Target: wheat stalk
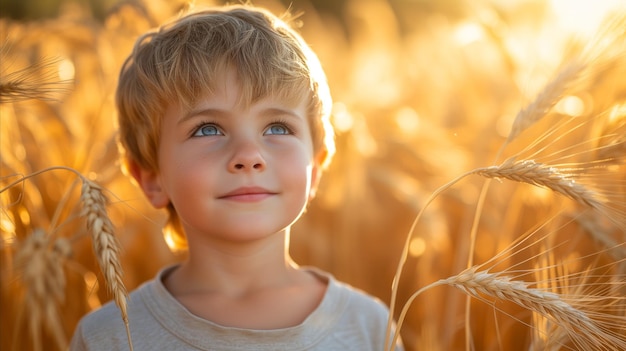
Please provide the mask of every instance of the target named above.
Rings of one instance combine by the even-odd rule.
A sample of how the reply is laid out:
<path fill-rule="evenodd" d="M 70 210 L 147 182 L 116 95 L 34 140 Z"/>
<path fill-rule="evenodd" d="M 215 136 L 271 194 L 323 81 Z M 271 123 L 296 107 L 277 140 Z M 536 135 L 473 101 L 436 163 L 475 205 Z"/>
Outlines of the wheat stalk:
<path fill-rule="evenodd" d="M 82 215 L 87 219 L 87 228 L 91 231 L 93 238 L 93 247 L 101 269 L 104 275 L 106 283 L 113 295 L 115 302 L 120 309 L 123 320 L 126 328 L 130 350 L 133 350 L 127 311 L 127 293 L 122 278 L 122 272 L 121 263 L 119 259 L 119 244 L 114 234 L 114 228 L 106 210 L 107 199 L 98 185 L 88 179 L 83 178 L 83 183 L 81 191 L 81 201 L 83 205 L 83 211 Z"/>

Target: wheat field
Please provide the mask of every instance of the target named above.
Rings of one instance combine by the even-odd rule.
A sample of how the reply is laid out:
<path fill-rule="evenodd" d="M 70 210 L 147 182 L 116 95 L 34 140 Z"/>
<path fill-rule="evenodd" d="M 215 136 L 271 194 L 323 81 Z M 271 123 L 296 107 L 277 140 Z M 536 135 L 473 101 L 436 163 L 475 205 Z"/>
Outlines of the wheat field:
<path fill-rule="evenodd" d="M 481 1 L 391 0 L 299 1 L 257 0 L 252 2 L 280 13 L 289 7 L 303 25 L 298 29 L 321 58 L 334 96 L 333 120 L 337 133 L 337 154 L 321 182 L 318 195 L 293 230 L 290 252 L 299 264 L 317 266 L 388 303 L 399 326 L 399 336 L 388 332 L 389 340 L 401 336 L 407 350 L 626 350 L 626 10 L 616 1 Z M 79 318 L 111 299 L 120 306 L 120 323 L 127 323 L 125 294 L 154 276 L 159 269 L 184 258 L 185 253 L 170 250 L 161 230 L 166 214 L 154 210 L 120 170 L 116 141 L 113 99 L 118 71 L 138 35 L 191 6 L 186 0 L 64 2 L 53 16 L 35 19 L 0 19 L 0 350 L 13 351 L 65 350 Z M 224 1 L 195 1 L 195 6 L 214 5 Z"/>

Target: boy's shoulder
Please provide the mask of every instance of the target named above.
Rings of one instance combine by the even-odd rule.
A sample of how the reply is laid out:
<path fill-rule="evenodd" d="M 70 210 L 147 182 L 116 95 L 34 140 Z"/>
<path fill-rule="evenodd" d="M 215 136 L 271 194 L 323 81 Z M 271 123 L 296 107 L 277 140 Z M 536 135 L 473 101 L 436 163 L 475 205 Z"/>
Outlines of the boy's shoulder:
<path fill-rule="evenodd" d="M 73 335 L 70 350 L 80 350 L 87 349 L 86 345 L 96 345 L 103 350 L 115 350 L 128 349 L 128 341 L 126 327 L 120 309 L 112 300 L 97 309 L 90 312 L 84 316 L 79 323 Z M 130 322 L 130 326 L 133 333 L 138 331 L 137 328 L 142 328 L 143 321 L 148 313 L 140 295 L 148 288 L 150 281 L 129 294 L 127 301 L 128 315 Z"/>
<path fill-rule="evenodd" d="M 378 298 L 368 293 L 345 282 L 337 280 L 331 274 L 315 269 L 311 270 L 316 274 L 323 277 L 328 280 L 328 290 L 321 307 L 326 304 L 328 308 L 341 318 L 347 321 L 357 321 L 368 324 L 387 324 L 388 316 L 389 311 L 387 305 Z"/>
<path fill-rule="evenodd" d="M 85 315 L 80 322 L 87 326 L 98 326 L 98 329 L 118 329 L 119 327 L 124 328 L 124 324 L 121 311 L 114 301 L 108 301 L 107 303 Z M 130 293 L 127 299 L 128 314 L 134 313 L 138 309 L 137 303 L 141 301 L 139 297 L 144 286 L 142 286 Z M 89 330 L 93 330 L 93 328 L 85 328 Z"/>
<path fill-rule="evenodd" d="M 356 307 L 363 308 L 363 310 L 367 310 L 380 315 L 386 315 L 388 311 L 387 305 L 378 298 L 360 289 L 341 281 L 336 281 L 336 283 L 340 289 L 344 291 L 350 299 L 350 303 Z"/>

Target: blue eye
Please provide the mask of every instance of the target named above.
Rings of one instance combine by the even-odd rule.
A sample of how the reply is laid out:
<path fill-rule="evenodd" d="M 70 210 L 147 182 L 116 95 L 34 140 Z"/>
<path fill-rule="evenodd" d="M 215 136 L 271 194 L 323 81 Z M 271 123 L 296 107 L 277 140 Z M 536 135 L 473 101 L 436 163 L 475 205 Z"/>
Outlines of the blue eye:
<path fill-rule="evenodd" d="M 291 134 L 291 132 L 289 128 L 282 124 L 280 124 L 276 123 L 269 126 L 266 130 L 265 134 L 268 135 L 286 135 Z"/>
<path fill-rule="evenodd" d="M 222 135 L 222 133 L 218 127 L 216 125 L 212 124 L 203 124 L 203 125 L 196 129 L 196 130 L 193 135 L 195 137 L 207 136 Z"/>

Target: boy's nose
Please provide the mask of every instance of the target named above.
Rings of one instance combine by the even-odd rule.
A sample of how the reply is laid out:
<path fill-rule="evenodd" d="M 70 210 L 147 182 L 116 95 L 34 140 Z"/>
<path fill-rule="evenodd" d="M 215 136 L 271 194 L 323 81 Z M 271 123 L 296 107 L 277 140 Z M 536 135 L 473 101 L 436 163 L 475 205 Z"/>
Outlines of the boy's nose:
<path fill-rule="evenodd" d="M 251 142 L 237 144 L 234 154 L 229 163 L 229 171 L 234 172 L 240 172 L 261 171 L 265 169 L 266 165 L 265 159 L 264 159 L 258 146 Z"/>

